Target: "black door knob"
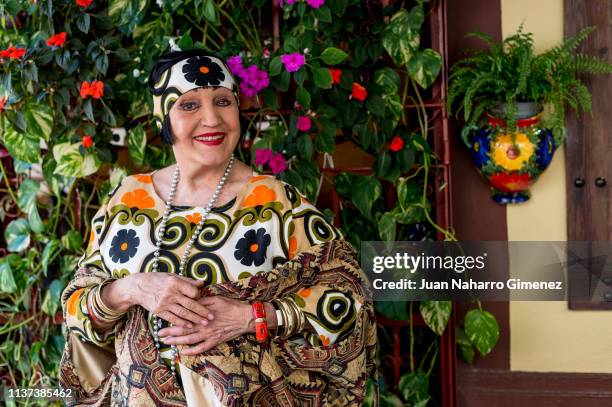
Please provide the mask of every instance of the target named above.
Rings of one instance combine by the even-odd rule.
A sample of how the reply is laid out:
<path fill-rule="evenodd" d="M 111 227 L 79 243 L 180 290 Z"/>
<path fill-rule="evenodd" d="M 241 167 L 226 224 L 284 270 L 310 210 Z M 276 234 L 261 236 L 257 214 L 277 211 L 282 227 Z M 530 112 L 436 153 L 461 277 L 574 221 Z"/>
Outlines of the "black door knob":
<path fill-rule="evenodd" d="M 605 178 L 601 177 L 597 177 L 595 180 L 595 185 L 600 188 L 604 187 L 606 185 L 606 181 Z"/>
<path fill-rule="evenodd" d="M 575 179 L 574 182 L 575 187 L 580 188 L 584 187 L 584 186 L 586 183 L 584 179 L 580 177 L 579 177 Z"/>

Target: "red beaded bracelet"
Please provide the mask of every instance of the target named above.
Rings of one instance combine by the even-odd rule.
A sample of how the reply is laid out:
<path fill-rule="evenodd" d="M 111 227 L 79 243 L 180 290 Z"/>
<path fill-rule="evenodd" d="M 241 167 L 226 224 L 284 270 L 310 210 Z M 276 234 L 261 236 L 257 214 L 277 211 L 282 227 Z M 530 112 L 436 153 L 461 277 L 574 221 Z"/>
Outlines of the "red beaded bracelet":
<path fill-rule="evenodd" d="M 255 334 L 257 342 L 266 342 L 268 337 L 268 327 L 267 325 L 265 308 L 262 302 L 256 300 L 251 303 L 252 307 L 253 316 L 255 319 Z"/>

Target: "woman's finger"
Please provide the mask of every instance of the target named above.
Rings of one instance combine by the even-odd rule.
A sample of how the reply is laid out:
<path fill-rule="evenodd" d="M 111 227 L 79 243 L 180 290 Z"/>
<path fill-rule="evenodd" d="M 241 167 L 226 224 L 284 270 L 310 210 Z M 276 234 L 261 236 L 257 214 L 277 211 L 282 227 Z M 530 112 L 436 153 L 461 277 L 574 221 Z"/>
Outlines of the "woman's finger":
<path fill-rule="evenodd" d="M 175 278 L 173 283 L 175 290 L 184 295 L 190 298 L 194 299 L 198 299 L 200 296 L 200 289 L 190 282 L 186 281 L 185 277 L 179 276 L 175 276 L 180 278 Z"/>
<path fill-rule="evenodd" d="M 168 336 L 179 336 L 188 335 L 193 333 L 197 331 L 196 330 L 195 328 L 189 328 L 178 326 L 170 326 L 172 327 L 167 327 L 162 329 L 158 331 L 159 336 L 163 337 Z"/>
<path fill-rule="evenodd" d="M 220 343 L 221 343 L 221 336 L 219 335 L 214 337 L 209 338 L 202 342 L 194 346 L 188 347 L 183 349 L 181 352 L 184 356 L 197 355 L 212 349 Z"/>
<path fill-rule="evenodd" d="M 196 325 L 202 325 L 202 317 L 189 309 L 182 306 L 178 304 L 173 304 L 175 305 L 170 306 L 169 310 L 180 318 L 188 321 Z M 177 298 L 177 302 L 180 302 L 180 299 Z"/>
<path fill-rule="evenodd" d="M 198 280 L 184 276 L 177 275 L 177 277 L 178 277 L 184 281 L 185 281 L 198 287 L 202 287 L 205 283 L 205 281 L 203 280 Z"/>
<path fill-rule="evenodd" d="M 192 323 L 186 320 L 179 317 L 173 313 L 169 311 L 164 311 L 157 314 L 159 317 L 174 325 L 182 327 L 190 328 L 194 326 Z"/>
<path fill-rule="evenodd" d="M 213 314 L 205 307 L 196 301 L 186 297 L 182 297 L 179 302 L 183 307 L 196 313 L 201 316 L 200 323 L 204 324 L 204 325 L 208 324 L 208 319 L 213 320 Z"/>
<path fill-rule="evenodd" d="M 188 335 L 180 336 L 173 336 L 169 338 L 162 339 L 164 343 L 174 345 L 192 345 L 200 342 L 206 339 L 209 334 L 200 330 L 196 332 Z"/>

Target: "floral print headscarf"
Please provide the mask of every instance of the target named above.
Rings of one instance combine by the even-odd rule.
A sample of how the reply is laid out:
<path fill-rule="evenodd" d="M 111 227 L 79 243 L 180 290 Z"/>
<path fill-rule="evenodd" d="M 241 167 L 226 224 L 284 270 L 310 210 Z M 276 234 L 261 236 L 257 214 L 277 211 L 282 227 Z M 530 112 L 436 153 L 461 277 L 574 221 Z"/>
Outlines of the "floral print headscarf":
<path fill-rule="evenodd" d="M 160 129 L 164 119 L 177 99 L 183 94 L 196 88 L 212 86 L 215 87 L 224 87 L 232 91 L 239 104 L 238 87 L 237 82 L 230 72 L 226 64 L 220 59 L 213 56 L 201 55 L 194 56 L 190 56 L 176 63 L 166 70 L 155 84 L 152 90 L 154 108 L 153 113 L 157 124 Z"/>

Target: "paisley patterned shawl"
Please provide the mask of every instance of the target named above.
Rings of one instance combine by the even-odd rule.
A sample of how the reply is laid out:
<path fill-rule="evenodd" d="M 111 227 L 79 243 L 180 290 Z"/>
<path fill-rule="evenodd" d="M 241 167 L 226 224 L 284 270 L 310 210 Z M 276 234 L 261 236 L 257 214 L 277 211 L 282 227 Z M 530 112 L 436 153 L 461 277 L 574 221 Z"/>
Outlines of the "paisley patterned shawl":
<path fill-rule="evenodd" d="M 372 377 L 376 384 L 376 323 L 367 278 L 359 266 L 355 251 L 349 243 L 341 238 L 312 246 L 300 252 L 292 259 L 268 272 L 237 280 L 205 287 L 205 295 L 219 295 L 242 300 L 258 299 L 266 301 L 287 296 L 300 290 L 324 287 L 327 292 L 339 291 L 361 304 L 351 334 L 330 345 L 313 346 L 302 338 L 303 332 L 285 340 L 272 336 L 268 343 L 258 344 L 251 333 L 224 343 L 198 356 L 180 356 L 181 364 L 211 382 L 218 399 L 226 406 L 357 406 L 363 404 L 367 379 Z M 185 394 L 167 367 L 158 361 L 158 352 L 145 322 L 145 310 L 140 307 L 132 307 L 123 321 L 116 326 L 114 343 L 105 349 L 82 341 L 69 331 L 61 366 L 61 387 L 73 389 L 78 401 L 67 404 L 80 406 L 125 405 L 145 405 L 186 406 Z M 93 268 L 80 268 L 65 293 L 89 286 L 108 277 Z M 66 310 L 69 296 L 64 294 L 62 301 Z M 74 359 L 80 359 L 78 375 Z M 374 385 L 375 401 L 377 389 Z"/>

